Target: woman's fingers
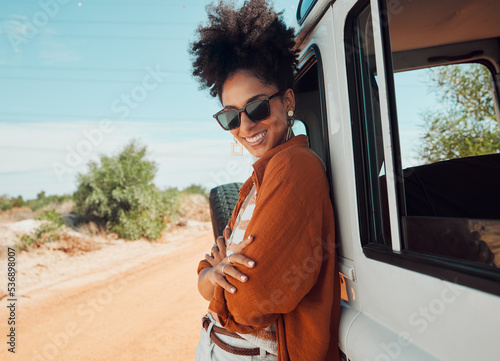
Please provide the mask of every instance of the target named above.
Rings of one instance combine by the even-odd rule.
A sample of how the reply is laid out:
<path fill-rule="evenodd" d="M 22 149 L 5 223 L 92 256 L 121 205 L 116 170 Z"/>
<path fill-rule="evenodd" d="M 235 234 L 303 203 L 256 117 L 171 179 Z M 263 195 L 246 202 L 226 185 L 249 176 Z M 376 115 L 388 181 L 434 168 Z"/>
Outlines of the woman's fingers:
<path fill-rule="evenodd" d="M 218 264 L 216 262 L 214 258 L 214 257 L 210 256 L 212 255 L 206 254 L 205 255 L 205 260 L 209 262 L 212 267 Z"/>
<path fill-rule="evenodd" d="M 227 268 L 232 267 L 229 265 L 224 265 L 220 264 L 220 265 L 216 267 L 213 269 L 214 273 L 214 281 L 226 290 L 232 293 L 236 293 L 236 287 L 234 287 L 231 283 L 230 284 L 226 278 L 226 274 Z"/>
<path fill-rule="evenodd" d="M 217 281 L 218 284 L 223 288 L 228 291 L 232 293 L 234 293 L 237 291 L 236 287 L 235 287 L 228 282 L 226 278 L 221 276 Z"/>
<path fill-rule="evenodd" d="M 221 253 L 225 253 L 226 249 L 226 247 L 224 237 L 220 236 L 216 239 L 216 243 L 218 247 L 218 249 Z"/>
<path fill-rule="evenodd" d="M 233 264 L 238 264 L 242 265 L 246 267 L 253 268 L 255 265 L 255 261 L 249 258 L 242 254 L 238 253 L 234 253 L 230 255 L 229 259 L 232 265 Z"/>
<path fill-rule="evenodd" d="M 212 253 L 215 253 L 219 251 L 219 247 L 217 243 L 217 241 L 213 244 L 212 249 Z"/>
<path fill-rule="evenodd" d="M 225 228 L 223 234 L 224 232 L 224 238 L 226 242 L 228 241 L 230 237 L 232 232 L 231 233 L 231 229 L 228 224 Z"/>
<path fill-rule="evenodd" d="M 223 238 L 224 237 L 219 237 L 216 239 L 217 249 L 216 253 L 214 253 L 214 258 L 217 263 L 221 263 L 226 256 L 226 249 L 225 242 Z"/>
<path fill-rule="evenodd" d="M 211 250 L 212 254 L 211 257 L 213 258 L 213 262 L 212 262 L 208 259 L 205 257 L 206 260 L 213 266 L 218 264 L 222 262 L 222 261 L 226 256 L 226 249 L 225 242 L 223 238 L 224 237 L 218 237 L 213 245 Z"/>
<path fill-rule="evenodd" d="M 254 238 L 254 236 L 252 235 L 250 235 L 239 244 L 235 247 L 235 253 L 241 253 L 247 246 L 253 242 Z"/>
<path fill-rule="evenodd" d="M 248 276 L 244 274 L 230 264 L 227 264 L 220 270 L 223 271 L 224 275 L 228 275 L 242 282 L 246 282 L 248 280 Z"/>
<path fill-rule="evenodd" d="M 236 264 L 251 268 L 255 266 L 256 262 L 240 253 L 248 245 L 253 241 L 253 236 L 248 237 L 235 248 L 237 252 L 232 254 L 228 257 L 226 257 L 226 243 L 231 234 L 231 230 L 228 225 L 224 231 L 224 237 L 218 237 L 212 248 L 212 255 L 205 254 L 205 259 L 211 264 L 212 268 L 210 275 L 210 279 L 213 285 L 218 284 L 223 288 L 229 292 L 234 293 L 237 291 L 236 287 L 229 282 L 226 276 L 229 276 L 241 282 L 247 282 L 249 277 L 232 265 Z M 237 245 L 231 245 L 232 247 Z"/>

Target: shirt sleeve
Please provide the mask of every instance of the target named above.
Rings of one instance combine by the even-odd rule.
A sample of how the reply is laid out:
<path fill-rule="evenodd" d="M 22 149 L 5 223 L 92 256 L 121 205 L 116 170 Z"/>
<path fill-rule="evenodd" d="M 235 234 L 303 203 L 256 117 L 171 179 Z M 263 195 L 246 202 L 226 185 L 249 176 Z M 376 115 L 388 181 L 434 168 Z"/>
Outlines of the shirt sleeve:
<path fill-rule="evenodd" d="M 323 219 L 323 203 L 329 200 L 328 186 L 323 169 L 314 169 L 293 170 L 285 163 L 278 161 L 268 165 L 263 183 L 258 191 L 256 207 L 244 237 L 254 234 L 255 240 L 242 252 L 257 263 L 254 268 L 238 266 L 241 271 L 250 278 L 244 283 L 227 276 L 229 282 L 235 285 L 238 291 L 232 295 L 217 284 L 209 309 L 217 313 L 222 325 L 230 331 L 244 333 L 254 332 L 271 325 L 280 315 L 291 312 L 316 283 L 325 251 L 324 243 L 330 240 L 322 239 Z"/>

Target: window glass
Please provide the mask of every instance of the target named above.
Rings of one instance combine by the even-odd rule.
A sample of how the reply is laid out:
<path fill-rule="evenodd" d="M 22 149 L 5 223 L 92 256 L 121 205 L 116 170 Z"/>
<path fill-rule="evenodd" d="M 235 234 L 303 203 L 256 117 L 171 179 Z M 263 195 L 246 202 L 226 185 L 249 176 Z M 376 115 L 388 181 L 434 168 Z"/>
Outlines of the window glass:
<path fill-rule="evenodd" d="M 437 260 L 447 260 L 495 270 L 500 266 L 500 188 L 497 183 L 500 178 L 500 139 L 499 122 L 495 109 L 495 95 L 490 69 L 486 66 L 474 61 L 464 62 L 464 54 L 482 54 L 481 48 L 482 40 L 455 45 L 459 35 L 451 33 L 449 37 L 430 38 L 425 42 L 415 34 L 415 28 L 409 35 L 403 15 L 391 14 L 390 22 L 393 53 L 395 91 L 391 96 L 391 102 L 397 100 L 397 124 L 392 124 L 392 135 L 395 139 L 394 155 L 396 174 L 400 174 L 397 199 L 401 200 L 399 219 L 402 231 L 401 250 L 427 255 Z M 352 42 L 346 41 L 347 62 L 354 91 L 349 91 L 356 104 L 351 110 L 355 119 L 353 136 L 356 147 L 356 176 L 362 201 L 359 205 L 360 214 L 366 213 L 368 236 L 362 228 L 363 244 L 370 243 L 390 245 L 388 198 L 382 137 L 378 87 L 370 7 L 358 13 L 352 24 Z M 436 47 L 438 41 L 451 41 L 446 47 Z"/>
<path fill-rule="evenodd" d="M 294 135 L 306 135 L 307 137 L 307 131 L 305 125 L 301 120 L 295 119 L 294 124 L 292 127 L 292 129 L 294 133 Z"/>
<path fill-rule="evenodd" d="M 403 168 L 458 158 L 498 153 L 500 149 L 500 138 L 499 125 L 493 99 L 492 77 L 488 67 L 478 63 L 464 63 L 439 66 L 429 68 L 398 72 L 394 74 L 398 112 L 401 116 L 399 120 L 399 131 L 401 142 L 401 155 Z"/>
<path fill-rule="evenodd" d="M 482 64 L 465 63 L 447 65 L 418 70 L 401 72 L 394 74 L 400 133 L 401 155 L 403 167 L 406 213 L 403 219 L 406 231 L 406 249 L 465 260 L 500 267 L 500 190 L 497 183 L 500 178 L 500 134 L 494 105 L 490 71 Z"/>
<path fill-rule="evenodd" d="M 321 96 L 319 84 L 319 68 L 314 55 L 310 55 L 303 67 L 310 67 L 300 77 L 296 82 L 295 93 L 295 99 L 296 103 L 295 112 L 295 124 L 293 129 L 295 134 L 306 134 L 309 138 L 309 143 L 311 148 L 323 161 L 326 165 L 326 156 L 324 140 L 323 122 L 321 108 Z"/>
<path fill-rule="evenodd" d="M 316 4 L 317 0 L 301 0 L 298 7 L 297 16 L 297 22 L 302 23 L 309 12 L 313 7 Z"/>
<path fill-rule="evenodd" d="M 366 159 L 366 180 L 367 208 L 370 230 L 369 242 L 390 245 L 391 241 L 388 212 L 387 197 L 381 197 L 386 194 L 385 170 L 380 112 L 380 108 L 375 56 L 370 6 L 361 12 L 354 25 L 354 41 L 353 52 L 356 65 L 356 82 L 361 120 L 360 123 L 361 141 L 364 145 L 364 155 Z"/>

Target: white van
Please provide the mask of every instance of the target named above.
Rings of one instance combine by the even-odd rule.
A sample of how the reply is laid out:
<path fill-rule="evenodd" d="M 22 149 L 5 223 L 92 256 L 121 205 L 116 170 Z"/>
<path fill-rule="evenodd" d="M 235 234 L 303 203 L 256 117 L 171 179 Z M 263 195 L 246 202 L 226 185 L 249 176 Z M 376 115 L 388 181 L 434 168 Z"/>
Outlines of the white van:
<path fill-rule="evenodd" d="M 411 109 L 424 108 L 429 102 L 415 90 L 412 107 L 403 106 L 395 100 L 416 87 L 417 72 L 435 67 L 459 67 L 481 66 L 488 70 L 492 80 L 481 84 L 489 91 L 497 122 L 500 84 L 500 0 L 377 0 L 367 1 L 345 0 L 300 0 L 297 10 L 297 47 L 301 51 L 296 90 L 296 114 L 309 138 L 311 147 L 324 161 L 331 185 L 332 199 L 336 216 L 338 252 L 341 276 L 342 306 L 339 341 L 343 359 L 355 361 L 430 360 L 500 360 L 500 153 L 469 157 L 443 157 L 444 161 L 426 164 L 410 159 L 407 133 L 413 130 L 418 114 L 410 114 Z M 225 220 L 216 221 L 223 206 L 219 204 L 212 210 L 215 228 L 225 225 Z M 229 192 L 230 202 L 235 200 L 235 192 Z"/>

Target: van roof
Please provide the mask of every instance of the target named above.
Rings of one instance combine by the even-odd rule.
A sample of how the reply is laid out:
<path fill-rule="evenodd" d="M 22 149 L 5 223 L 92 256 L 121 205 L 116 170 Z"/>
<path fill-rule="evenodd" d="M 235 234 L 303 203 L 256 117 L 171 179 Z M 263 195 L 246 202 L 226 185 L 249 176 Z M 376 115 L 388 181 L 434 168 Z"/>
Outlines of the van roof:
<path fill-rule="evenodd" d="M 500 26 L 497 25 L 500 18 L 500 0 L 442 0 L 438 1 L 432 0 L 399 0 L 397 6 L 389 7 L 389 14 L 391 33 L 391 42 L 393 51 L 402 51 L 464 42 L 473 40 L 495 38 L 500 37 Z M 296 37 L 297 47 L 301 44 L 308 34 L 313 29 L 324 13 L 335 0 L 300 0 L 297 10 L 297 21 L 300 26 Z"/>

